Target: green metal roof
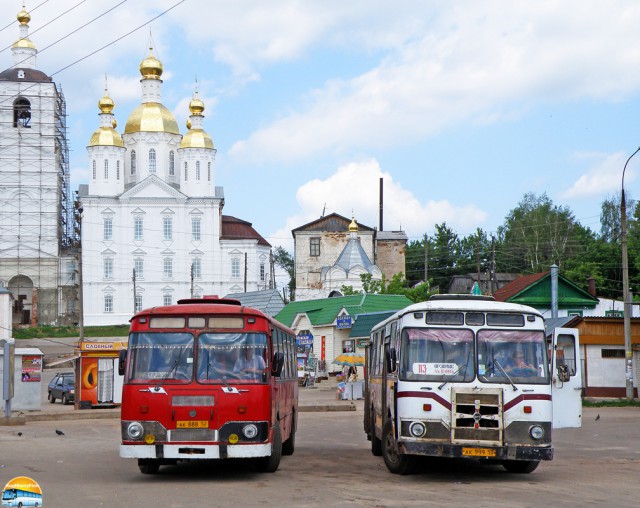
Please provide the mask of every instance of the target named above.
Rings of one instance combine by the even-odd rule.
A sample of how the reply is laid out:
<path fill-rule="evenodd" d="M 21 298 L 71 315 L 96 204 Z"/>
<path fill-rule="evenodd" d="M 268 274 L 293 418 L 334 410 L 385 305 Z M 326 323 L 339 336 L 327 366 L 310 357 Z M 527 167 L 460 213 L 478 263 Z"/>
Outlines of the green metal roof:
<path fill-rule="evenodd" d="M 595 308 L 599 300 L 560 274 L 558 277 L 558 307 L 563 309 L 570 308 Z M 551 279 L 550 275 L 546 275 L 507 299 L 508 302 L 528 305 L 537 308 L 551 308 Z"/>
<path fill-rule="evenodd" d="M 396 311 L 414 303 L 403 295 L 388 295 L 366 294 L 302 301 L 289 302 L 274 318 L 290 328 L 298 314 L 306 314 L 313 326 L 329 325 L 334 322 L 339 313 L 343 308 L 353 317 L 361 314 L 384 311 Z"/>
<path fill-rule="evenodd" d="M 373 327 L 382 321 L 393 315 L 397 311 L 393 310 L 391 311 L 380 312 L 361 314 L 357 316 L 352 326 L 349 336 L 354 338 L 361 337 L 369 337 Z"/>

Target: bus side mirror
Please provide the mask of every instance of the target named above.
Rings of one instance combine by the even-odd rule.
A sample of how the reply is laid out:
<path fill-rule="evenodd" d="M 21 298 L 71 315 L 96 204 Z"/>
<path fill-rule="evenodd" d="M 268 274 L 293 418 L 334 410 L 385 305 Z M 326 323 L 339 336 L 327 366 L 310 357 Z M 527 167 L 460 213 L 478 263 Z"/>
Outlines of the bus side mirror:
<path fill-rule="evenodd" d="M 118 365 L 118 372 L 120 376 L 124 376 L 125 372 L 125 368 L 127 355 L 127 350 L 120 350 L 119 352 Z"/>
<path fill-rule="evenodd" d="M 284 353 L 280 352 L 276 352 L 273 356 L 272 369 L 272 375 L 276 377 L 280 377 L 283 369 L 284 363 Z"/>
<path fill-rule="evenodd" d="M 388 373 L 395 372 L 396 368 L 396 353 L 395 349 L 391 349 L 390 345 L 386 344 L 384 349 L 385 353 L 386 368 Z"/>

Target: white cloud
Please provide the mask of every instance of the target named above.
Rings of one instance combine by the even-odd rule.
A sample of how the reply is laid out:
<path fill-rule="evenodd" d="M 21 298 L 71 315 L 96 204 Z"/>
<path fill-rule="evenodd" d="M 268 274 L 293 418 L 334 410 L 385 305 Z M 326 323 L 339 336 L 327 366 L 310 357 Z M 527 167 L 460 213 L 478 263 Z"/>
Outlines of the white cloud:
<path fill-rule="evenodd" d="M 579 158 L 590 162 L 591 169 L 579 177 L 573 185 L 560 195 L 564 198 L 587 198 L 595 196 L 602 196 L 612 192 L 616 192 L 621 189 L 622 181 L 622 171 L 628 155 L 626 155 L 621 152 L 611 154 L 593 153 L 587 153 L 579 154 Z M 635 171 L 630 163 L 625 173 L 625 187 L 635 179 Z"/>
<path fill-rule="evenodd" d="M 615 100 L 631 93 L 640 86 L 640 74 L 627 72 L 637 64 L 638 54 L 635 29 L 640 20 L 640 5 L 623 2 L 616 7 L 596 2 L 578 4 L 541 2 L 476 2 L 437 7 L 430 14 L 424 13 L 423 33 L 394 34 L 397 46 L 379 54 L 377 66 L 352 79 L 333 79 L 310 95 L 307 106 L 286 114 L 233 145 L 230 155 L 255 162 L 268 160 L 289 162 L 320 154 L 375 149 L 400 145 L 427 137 L 464 121 L 480 124 L 519 114 L 536 104 L 570 99 L 591 98 Z M 387 28 L 398 28 L 393 14 Z M 331 29 L 342 34 L 343 25 Z M 387 31 L 380 40 L 392 35 Z"/>
<path fill-rule="evenodd" d="M 296 200 L 300 208 L 299 213 L 287 218 L 284 228 L 272 234 L 270 242 L 284 247 L 291 251 L 293 246 L 291 230 L 319 218 L 322 210 L 326 209 L 326 214 L 335 213 L 348 217 L 352 214 L 357 222 L 372 227 L 379 228 L 379 180 L 383 177 L 383 226 L 386 231 L 401 230 L 406 232 L 410 239 L 420 238 L 432 228 L 434 224 L 445 222 L 462 235 L 480 226 L 487 218 L 487 214 L 474 205 L 457 206 L 446 200 L 431 200 L 422 204 L 410 190 L 406 189 L 387 172 L 383 171 L 375 159 L 349 163 L 339 167 L 334 174 L 323 180 L 317 179 L 309 181 L 300 187 L 296 194 Z"/>

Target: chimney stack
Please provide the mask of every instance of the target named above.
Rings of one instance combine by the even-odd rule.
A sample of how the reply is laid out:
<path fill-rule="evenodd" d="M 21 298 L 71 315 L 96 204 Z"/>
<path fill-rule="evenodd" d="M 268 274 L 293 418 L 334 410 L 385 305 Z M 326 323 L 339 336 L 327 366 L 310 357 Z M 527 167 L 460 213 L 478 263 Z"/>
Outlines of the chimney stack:
<path fill-rule="evenodd" d="M 591 277 L 587 279 L 588 285 L 588 291 L 591 296 L 595 297 L 597 296 L 596 291 L 596 283 L 595 278 Z"/>

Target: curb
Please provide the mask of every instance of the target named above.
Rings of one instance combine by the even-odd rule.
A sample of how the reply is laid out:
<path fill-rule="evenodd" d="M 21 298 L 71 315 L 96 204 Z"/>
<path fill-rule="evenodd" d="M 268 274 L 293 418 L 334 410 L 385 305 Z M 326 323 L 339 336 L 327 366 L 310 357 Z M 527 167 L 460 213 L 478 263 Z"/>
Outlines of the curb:
<path fill-rule="evenodd" d="M 31 422 L 54 421 L 84 420 L 95 419 L 119 419 L 121 414 L 119 409 L 115 410 L 105 410 L 96 409 L 92 410 L 72 410 L 72 412 L 64 413 L 25 414 L 13 417 L 4 417 L 0 418 L 0 427 L 5 426 L 20 426 Z M 322 405 L 298 405 L 298 412 L 334 412 L 357 411 L 356 405 L 352 403 L 345 405 L 332 404 Z"/>

